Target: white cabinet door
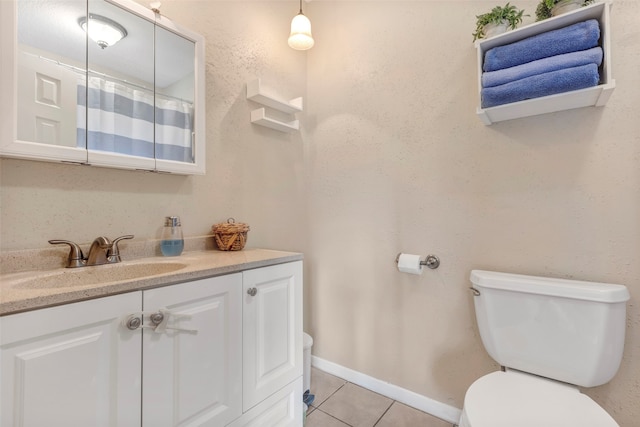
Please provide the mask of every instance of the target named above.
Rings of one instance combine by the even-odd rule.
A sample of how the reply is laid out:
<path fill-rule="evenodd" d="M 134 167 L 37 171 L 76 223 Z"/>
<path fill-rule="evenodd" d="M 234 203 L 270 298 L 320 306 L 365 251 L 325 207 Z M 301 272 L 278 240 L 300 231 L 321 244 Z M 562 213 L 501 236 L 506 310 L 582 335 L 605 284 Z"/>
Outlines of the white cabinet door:
<path fill-rule="evenodd" d="M 302 375 L 302 261 L 243 271 L 243 410 L 246 411 Z"/>
<path fill-rule="evenodd" d="M 229 427 L 301 427 L 303 424 L 303 409 L 302 394 L 303 380 L 300 376 L 295 382 L 289 384 L 276 392 L 244 414 L 241 418 L 233 422 Z"/>
<path fill-rule="evenodd" d="M 107 427 L 118 426 L 136 426 L 140 424 L 141 334 L 139 330 L 131 331 L 121 324 L 121 315 L 139 311 L 141 304 L 141 291 L 104 298 L 0 317 L 0 391 L 1 411 L 0 425 L 4 427 L 22 426 L 26 427 L 77 426 Z"/>
<path fill-rule="evenodd" d="M 242 275 L 239 273 L 144 291 L 145 326 L 151 325 L 151 314 L 161 309 L 166 309 L 167 327 L 163 333 L 147 328 L 143 329 L 143 420 L 142 425 L 150 427 L 165 426 L 224 426 L 242 414 L 242 370 L 241 359 L 242 309 L 241 305 Z"/>

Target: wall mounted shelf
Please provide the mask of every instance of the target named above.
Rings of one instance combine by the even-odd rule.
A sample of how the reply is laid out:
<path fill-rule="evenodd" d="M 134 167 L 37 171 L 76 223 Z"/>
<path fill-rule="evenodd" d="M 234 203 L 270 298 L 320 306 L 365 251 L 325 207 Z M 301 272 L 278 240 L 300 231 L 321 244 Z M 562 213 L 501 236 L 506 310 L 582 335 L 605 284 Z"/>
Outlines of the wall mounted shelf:
<path fill-rule="evenodd" d="M 256 109 L 251 112 L 251 122 L 263 126 L 283 132 L 291 132 L 299 130 L 299 120 L 281 120 L 267 116 L 268 109 L 272 109 L 287 115 L 292 115 L 303 110 L 303 98 L 301 97 L 290 100 L 285 100 L 273 95 L 266 90 L 261 85 L 260 78 L 247 83 L 247 99 L 256 102 L 265 106 L 267 108 L 260 108 Z"/>
<path fill-rule="evenodd" d="M 252 123 L 271 128 L 272 129 L 284 132 L 291 132 L 299 130 L 299 121 L 295 120 L 288 122 L 273 119 L 266 116 L 266 108 L 259 108 L 252 111 L 251 114 L 251 121 Z"/>
<path fill-rule="evenodd" d="M 478 97 L 480 101 L 480 92 L 482 88 L 482 68 L 485 52 L 492 48 L 512 43 L 539 34 L 591 19 L 599 20 L 601 35 L 600 42 L 604 53 L 602 65 L 600 69 L 600 84 L 594 87 L 507 104 L 489 108 L 478 107 L 476 113 L 485 125 L 507 120 L 589 106 L 602 106 L 606 104 L 615 87 L 615 81 L 611 76 L 610 17 L 611 0 L 605 0 L 600 2 L 548 19 L 510 31 L 488 39 L 476 41 L 478 70 Z"/>

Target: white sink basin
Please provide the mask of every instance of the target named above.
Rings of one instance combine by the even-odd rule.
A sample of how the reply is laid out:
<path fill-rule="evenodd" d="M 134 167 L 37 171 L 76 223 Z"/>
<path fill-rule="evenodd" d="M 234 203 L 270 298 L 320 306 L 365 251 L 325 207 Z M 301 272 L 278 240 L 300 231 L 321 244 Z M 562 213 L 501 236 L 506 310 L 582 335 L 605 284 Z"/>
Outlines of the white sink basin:
<path fill-rule="evenodd" d="M 180 270 L 188 266 L 187 264 L 176 262 L 150 262 L 129 264 L 122 263 L 76 268 L 66 268 L 58 270 L 45 272 L 32 272 L 23 278 L 15 278 L 12 288 L 30 289 L 59 288 L 78 287 L 116 282 L 160 275 Z"/>

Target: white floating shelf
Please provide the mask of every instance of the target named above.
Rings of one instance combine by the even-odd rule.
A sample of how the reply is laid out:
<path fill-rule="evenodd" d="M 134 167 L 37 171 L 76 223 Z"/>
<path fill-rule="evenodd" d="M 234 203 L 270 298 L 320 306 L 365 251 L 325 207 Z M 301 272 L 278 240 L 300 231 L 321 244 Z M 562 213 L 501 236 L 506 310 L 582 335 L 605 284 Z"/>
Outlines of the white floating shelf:
<path fill-rule="evenodd" d="M 281 121 L 270 118 L 266 116 L 265 108 L 259 108 L 251 112 L 251 121 L 252 123 L 271 128 L 272 129 L 284 132 L 291 132 L 299 130 L 299 120 L 294 120 L 289 122 Z"/>
<path fill-rule="evenodd" d="M 590 19 L 595 19 L 599 21 L 601 34 L 601 45 L 604 54 L 601 69 L 601 84 L 595 87 L 506 104 L 489 108 L 477 107 L 477 114 L 484 124 L 488 125 L 497 122 L 547 113 L 589 106 L 604 106 L 615 88 L 615 81 L 611 75 L 610 23 L 610 16 L 611 0 L 606 0 L 548 19 L 529 25 L 483 40 L 477 41 L 476 45 L 478 57 L 478 81 L 479 99 L 482 86 L 481 77 L 483 72 L 482 68 L 485 52 L 494 47 L 508 44 L 542 33 L 560 28 Z"/>
<path fill-rule="evenodd" d="M 247 83 L 247 99 L 254 101 L 266 106 L 282 112 L 292 114 L 303 110 L 303 98 L 301 97 L 293 99 L 288 101 L 279 99 L 267 94 L 263 87 L 262 89 L 260 79 L 255 80 Z"/>
<path fill-rule="evenodd" d="M 287 101 L 274 96 L 262 86 L 259 78 L 247 83 L 247 99 L 264 105 L 267 108 L 259 108 L 251 112 L 251 122 L 255 124 L 267 127 L 283 132 L 291 132 L 299 130 L 299 120 L 293 120 L 289 121 L 267 117 L 267 111 L 270 109 L 278 111 L 277 116 L 282 118 L 289 114 L 293 119 L 293 114 L 303 111 L 303 98 L 301 97 Z"/>

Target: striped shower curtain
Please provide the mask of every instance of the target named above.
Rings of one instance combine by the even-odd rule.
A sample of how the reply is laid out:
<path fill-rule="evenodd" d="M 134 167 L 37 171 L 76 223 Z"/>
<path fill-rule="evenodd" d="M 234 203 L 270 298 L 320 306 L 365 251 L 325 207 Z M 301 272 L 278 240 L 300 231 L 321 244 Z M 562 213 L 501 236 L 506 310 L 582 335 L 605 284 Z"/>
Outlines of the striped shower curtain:
<path fill-rule="evenodd" d="M 190 103 L 157 95 L 154 108 L 154 95 L 152 91 L 134 87 L 121 83 L 107 80 L 101 77 L 88 76 L 88 88 L 83 77 L 78 82 L 78 117 L 77 136 L 78 145 L 88 149 L 151 158 L 155 158 L 185 162 L 193 162 L 193 107 Z M 84 113 L 86 107 L 86 122 Z"/>
<path fill-rule="evenodd" d="M 155 155 L 157 159 L 172 160 L 190 163 L 194 163 L 193 152 L 194 141 L 193 118 L 193 104 L 181 100 L 173 99 L 156 94 L 155 125 Z"/>

